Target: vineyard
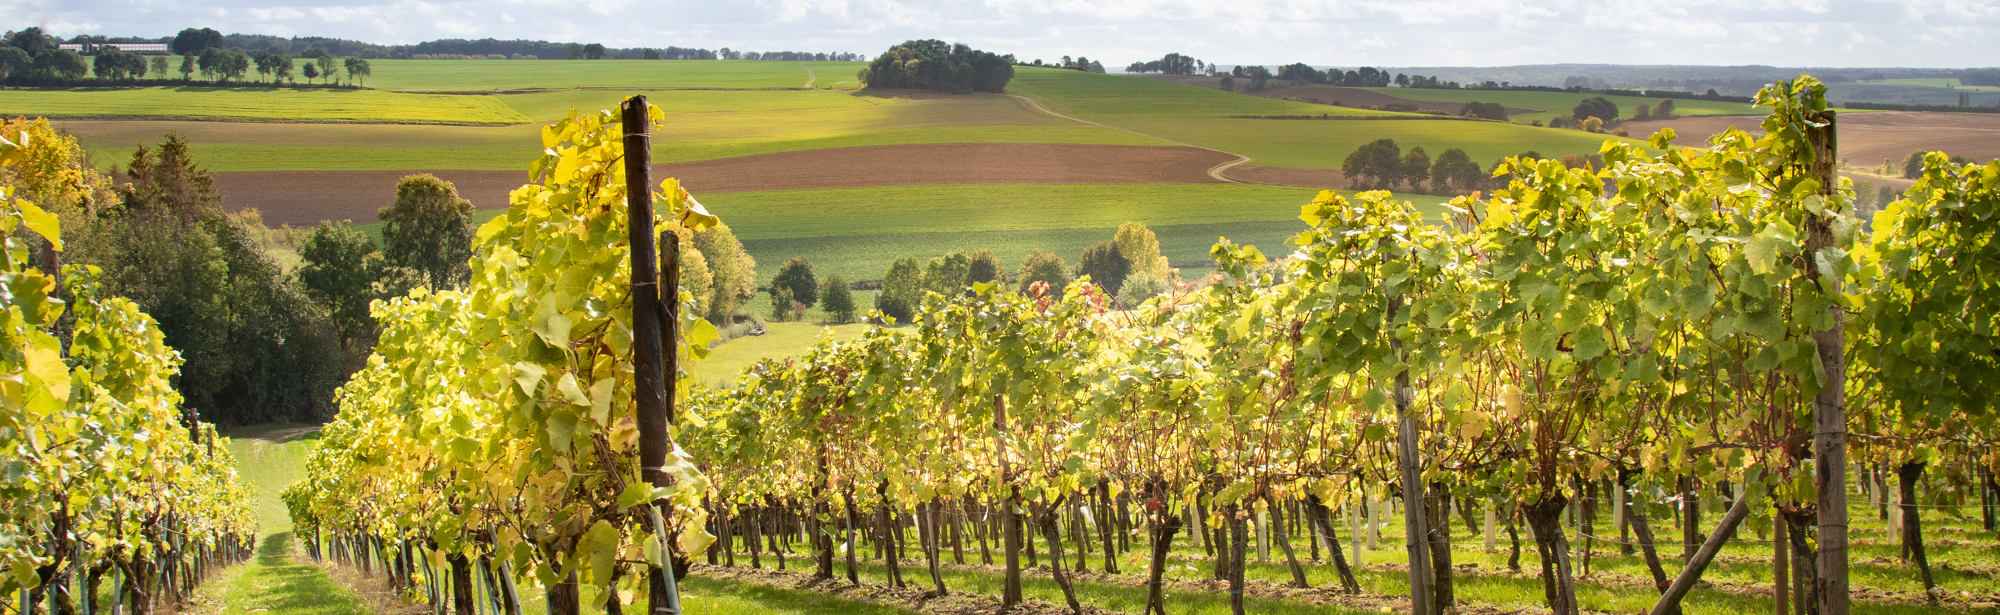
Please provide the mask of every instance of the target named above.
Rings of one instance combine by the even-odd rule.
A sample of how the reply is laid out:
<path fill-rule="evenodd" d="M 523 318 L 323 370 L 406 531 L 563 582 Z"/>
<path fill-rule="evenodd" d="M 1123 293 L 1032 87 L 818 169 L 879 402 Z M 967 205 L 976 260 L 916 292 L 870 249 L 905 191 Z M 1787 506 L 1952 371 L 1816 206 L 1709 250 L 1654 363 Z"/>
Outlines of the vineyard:
<path fill-rule="evenodd" d="M 1253 563 L 1280 558 L 1279 585 L 1383 600 L 1343 605 L 1424 613 L 1482 612 L 1453 543 L 1511 541 L 1510 568 L 1535 565 L 1539 603 L 1558 615 L 1584 612 L 1592 551 L 1639 553 L 1653 615 L 1692 610 L 1711 568 L 1751 560 L 1773 571 L 1760 587 L 1781 613 L 1836 615 L 1882 608 L 1853 567 L 1850 510 L 1879 510 L 1900 535 L 1920 604 L 1993 607 L 2000 597 L 1946 594 L 1927 559 L 1919 505 L 1977 509 L 1987 554 L 2000 505 L 1992 383 L 2000 381 L 2000 163 L 1955 166 L 1934 152 L 1916 185 L 1867 221 L 1835 169 L 1838 133 L 1821 83 L 1807 76 L 1762 91 L 1764 136 L 1731 129 L 1698 149 L 1676 145 L 1670 129 L 1644 143 L 1605 142 L 1600 170 L 1517 156 L 1494 170 L 1509 186 L 1422 209 L 1387 192 L 1323 193 L 1299 209 L 1303 225 L 1282 254 L 1221 240 L 1212 278 L 1124 311 L 1087 279 L 1021 294 L 988 283 L 927 299 L 913 323 L 820 342 L 800 358 L 758 362 L 726 389 L 693 377 L 716 332 L 678 282 L 678 259 L 691 234 L 719 223 L 676 181 L 649 178 L 650 138 L 666 114 L 636 96 L 617 111 L 572 115 L 541 130 L 544 152 L 505 212 L 478 229 L 469 285 L 375 304 L 383 329 L 373 357 L 339 392 L 340 411 L 284 500 L 310 557 L 374 572 L 437 613 L 681 613 L 682 587 L 728 573 L 740 564 L 804 571 L 797 587 L 835 593 L 871 574 L 921 602 L 969 593 L 980 610 L 1104 612 L 1086 596 L 1110 574 L 1139 573 L 1132 610 L 1168 614 L 1173 595 L 1208 594 L 1234 612 L 1291 609 Z M 63 301 L 19 237 L 61 243 L 51 218 L 26 202 L 8 201 L 6 420 L 0 434 L 11 452 L 0 547 L 21 612 L 91 612 L 60 601 L 110 575 L 120 601 L 143 613 L 213 567 L 249 556 L 247 499 L 210 427 L 183 427 L 169 381 L 176 361 L 129 303 L 91 296 L 91 271 L 71 268 Z M 1394 563 L 1363 569 L 1362 537 L 1403 541 Z M 1030 601 L 1029 587 L 1047 582 L 1061 604 Z M 1703 499 L 1728 502 L 1704 533 Z M 1953 573 L 1993 581 L 1991 567 Z"/>

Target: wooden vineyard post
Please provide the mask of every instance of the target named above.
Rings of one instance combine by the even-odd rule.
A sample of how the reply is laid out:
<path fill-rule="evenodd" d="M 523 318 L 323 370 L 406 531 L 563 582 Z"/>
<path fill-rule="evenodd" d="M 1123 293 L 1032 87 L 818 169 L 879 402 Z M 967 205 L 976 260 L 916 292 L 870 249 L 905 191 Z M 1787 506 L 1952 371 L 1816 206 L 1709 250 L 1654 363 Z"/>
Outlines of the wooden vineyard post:
<path fill-rule="evenodd" d="M 1398 371 L 1394 379 L 1394 400 L 1397 417 L 1399 474 L 1405 509 L 1404 514 L 1412 613 L 1416 615 L 1428 615 L 1435 613 L 1431 591 L 1431 570 L 1428 523 L 1424 502 L 1425 489 L 1417 449 L 1418 441 L 1415 419 L 1409 408 L 1414 399 L 1409 373 L 1407 367 Z M 1394 322 L 1402 306 L 1402 296 L 1392 294 L 1389 299 L 1387 322 Z M 1402 350 L 1400 339 L 1391 342 L 1394 354 L 1401 360 Z"/>
<path fill-rule="evenodd" d="M 1813 453 L 1815 461 L 1818 525 L 1818 572 L 1820 615 L 1847 615 L 1849 611 L 1848 520 L 1845 473 L 1848 466 L 1846 450 L 1844 309 L 1836 302 L 1828 306 L 1833 318 L 1830 328 L 1812 332 L 1826 380 L 1813 399 L 1814 427 Z M 1820 183 L 1819 196 L 1826 198 L 1829 208 L 1837 195 L 1838 179 L 1835 170 L 1838 149 L 1834 110 L 1807 112 L 1808 122 L 1803 131 L 1815 157 L 1808 168 Z M 1806 258 L 1810 259 L 1835 245 L 1833 227 L 1840 213 L 1831 210 L 1807 216 Z M 1839 277 L 1817 275 L 1820 268 L 1808 266 L 1808 278 L 1818 282 L 1822 293 L 1837 294 L 1842 291 Z"/>
<path fill-rule="evenodd" d="M 641 473 L 644 480 L 656 487 L 670 486 L 672 478 L 665 470 L 667 456 L 673 447 L 669 426 L 672 420 L 671 380 L 677 367 L 665 362 L 673 351 L 664 349 L 672 346 L 674 321 L 668 318 L 671 308 L 662 309 L 663 297 L 656 254 L 654 216 L 651 193 L 650 166 L 649 104 L 642 94 L 628 99 L 622 106 L 628 215 L 628 239 L 631 252 L 631 293 L 633 309 L 634 404 L 638 422 Z M 649 572 L 648 611 L 656 615 L 679 615 L 680 607 L 670 542 L 661 534 L 663 565 Z M 662 530 L 669 504 L 662 500 L 654 502 L 657 531 Z M 666 253 L 677 261 L 678 239 Z M 669 261 L 668 270 L 677 272 L 678 263 Z"/>

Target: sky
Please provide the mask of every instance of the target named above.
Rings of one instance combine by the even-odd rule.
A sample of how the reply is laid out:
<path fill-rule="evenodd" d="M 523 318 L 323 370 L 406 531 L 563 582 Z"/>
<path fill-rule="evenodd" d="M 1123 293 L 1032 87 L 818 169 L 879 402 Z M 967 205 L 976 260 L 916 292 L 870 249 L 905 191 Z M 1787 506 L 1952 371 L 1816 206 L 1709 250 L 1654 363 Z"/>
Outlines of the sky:
<path fill-rule="evenodd" d="M 1100 0 L 596 0 L 586 3 L 544 0 L 442 1 L 408 0 L 0 0 L 0 29 L 13 30 L 35 25 L 54 35 L 166 36 L 188 27 L 209 27 L 227 33 L 338 37 L 387 45 L 445 38 L 518 38 L 605 44 L 612 47 L 683 47 L 859 53 L 872 56 L 904 39 L 937 38 L 1030 60 L 1083 55 L 1114 68 L 1176 52 L 1216 64 L 1308 64 L 1351 66 L 1493 66 L 1576 63 L 1958 68 L 2000 66 L 2000 0 L 1633 0 L 1628 2 L 1455 0 Z"/>

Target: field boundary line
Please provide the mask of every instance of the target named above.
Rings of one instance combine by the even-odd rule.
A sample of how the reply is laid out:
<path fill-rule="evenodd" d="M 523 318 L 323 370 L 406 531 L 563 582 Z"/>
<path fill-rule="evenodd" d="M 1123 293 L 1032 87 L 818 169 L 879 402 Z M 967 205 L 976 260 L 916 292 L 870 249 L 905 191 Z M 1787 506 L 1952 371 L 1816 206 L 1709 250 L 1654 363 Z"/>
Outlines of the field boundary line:
<path fill-rule="evenodd" d="M 1225 183 L 1262 184 L 1254 182 L 1233 179 L 1224 175 L 1225 171 L 1236 166 L 1249 162 L 1252 158 L 1236 153 L 1182 142 L 1157 136 L 1057 113 L 1047 109 L 1034 99 L 1026 96 L 1008 93 L 1003 95 L 1028 102 L 1035 110 L 1051 116 L 1131 134 L 1181 146 L 1195 148 L 1237 157 L 1237 160 L 1223 163 L 1210 168 L 1207 175 Z"/>

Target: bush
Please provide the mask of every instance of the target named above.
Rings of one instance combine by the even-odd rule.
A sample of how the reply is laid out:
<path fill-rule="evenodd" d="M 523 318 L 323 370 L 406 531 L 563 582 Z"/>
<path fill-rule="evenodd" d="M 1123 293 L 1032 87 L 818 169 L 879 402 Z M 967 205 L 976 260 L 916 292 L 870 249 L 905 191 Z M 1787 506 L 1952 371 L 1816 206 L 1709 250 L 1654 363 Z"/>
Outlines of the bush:
<path fill-rule="evenodd" d="M 1135 307 L 1155 297 L 1165 294 L 1169 289 L 1169 281 L 1145 271 L 1139 271 L 1126 278 L 1122 287 L 1116 295 L 1119 303 L 1129 309 Z"/>
<path fill-rule="evenodd" d="M 856 310 L 850 290 L 850 284 L 838 273 L 830 274 L 825 282 L 824 293 L 821 302 L 821 307 L 831 321 L 838 323 L 846 323 L 854 321 Z"/>
<path fill-rule="evenodd" d="M 870 88 L 919 89 L 958 93 L 975 92 L 1001 93 L 1013 75 L 1014 58 L 976 50 L 962 44 L 953 45 L 934 39 L 908 41 L 890 48 L 857 74 L 858 79 Z"/>
<path fill-rule="evenodd" d="M 1081 276 L 1089 276 L 1094 283 L 1108 294 L 1116 295 L 1130 272 L 1132 263 L 1120 251 L 1113 241 L 1103 241 L 1088 247 L 1081 256 L 1077 274 Z"/>
<path fill-rule="evenodd" d="M 1507 122 L 1508 114 L 1505 106 L 1499 103 L 1482 103 L 1474 101 L 1466 104 L 1460 115 Z"/>
<path fill-rule="evenodd" d="M 911 321 L 921 301 L 922 284 L 920 265 L 914 256 L 905 256 L 896 260 L 886 272 L 876 299 L 875 309 L 899 323 L 906 323 Z"/>
<path fill-rule="evenodd" d="M 1018 292 L 1027 295 L 1035 282 L 1047 282 L 1052 288 L 1052 292 L 1058 292 L 1070 282 L 1067 264 L 1059 256 L 1044 250 L 1036 250 L 1025 257 L 1020 267 L 1020 278 L 1018 282 Z"/>
<path fill-rule="evenodd" d="M 1603 97 L 1599 96 L 1586 99 L 1582 101 L 1573 109 L 1572 118 L 1582 120 L 1593 117 L 1599 118 L 1601 122 L 1614 120 L 1620 117 L 1620 111 L 1616 104 Z"/>

